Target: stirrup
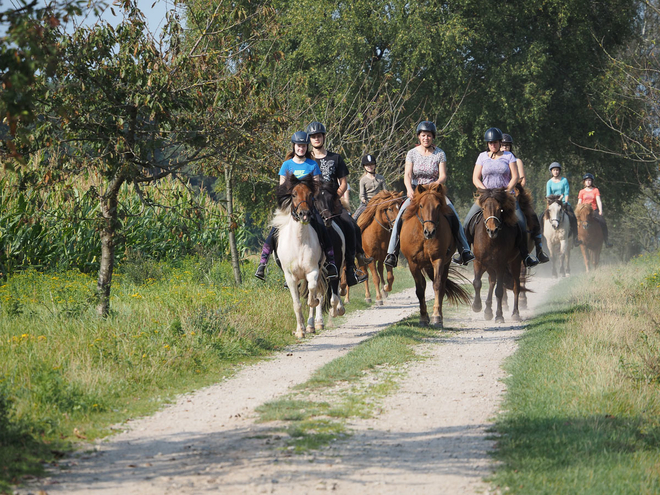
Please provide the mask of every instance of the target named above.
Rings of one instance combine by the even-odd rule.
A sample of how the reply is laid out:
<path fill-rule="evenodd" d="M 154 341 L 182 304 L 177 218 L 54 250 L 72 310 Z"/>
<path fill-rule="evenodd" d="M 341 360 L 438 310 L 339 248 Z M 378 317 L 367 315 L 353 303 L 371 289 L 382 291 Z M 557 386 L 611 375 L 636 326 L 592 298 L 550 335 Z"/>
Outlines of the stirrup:
<path fill-rule="evenodd" d="M 384 264 L 391 267 L 391 268 L 395 268 L 397 265 L 398 260 L 396 255 L 391 253 L 388 253 L 384 261 Z"/>
<path fill-rule="evenodd" d="M 539 264 L 539 262 L 540 261 L 528 254 L 526 258 L 523 261 L 524 265 L 529 268 L 533 267 Z"/>
<path fill-rule="evenodd" d="M 359 268 L 358 267 L 355 271 L 355 276 L 357 280 L 358 283 L 362 283 L 368 280 L 368 274 L 364 271 Z"/>
<path fill-rule="evenodd" d="M 325 264 L 325 268 L 327 273 L 327 279 L 329 280 L 333 280 L 337 278 L 338 278 L 338 271 L 336 265 L 332 263 L 329 262 Z"/>
<path fill-rule="evenodd" d="M 541 250 L 540 249 L 537 253 L 537 258 L 540 264 L 546 263 L 550 261 L 550 259 L 546 253 L 545 253 Z"/>

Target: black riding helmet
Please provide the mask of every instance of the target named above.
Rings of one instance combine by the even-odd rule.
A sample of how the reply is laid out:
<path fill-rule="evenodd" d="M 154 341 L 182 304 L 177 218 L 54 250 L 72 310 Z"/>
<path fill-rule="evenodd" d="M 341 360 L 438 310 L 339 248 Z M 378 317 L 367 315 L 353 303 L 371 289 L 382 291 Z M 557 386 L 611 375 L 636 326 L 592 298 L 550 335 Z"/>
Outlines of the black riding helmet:
<path fill-rule="evenodd" d="M 553 168 L 558 168 L 561 172 L 562 167 L 560 163 L 558 162 L 552 162 L 549 166 L 549 170 L 551 173 Z"/>
<path fill-rule="evenodd" d="M 310 135 L 321 133 L 325 135 L 326 133 L 326 129 L 325 127 L 322 123 L 315 121 L 309 124 L 306 129 L 307 134 Z"/>
<path fill-rule="evenodd" d="M 303 131 L 298 131 L 293 134 L 291 138 L 291 142 L 294 144 L 309 144 L 309 140 L 308 133 L 307 133 Z"/>
<path fill-rule="evenodd" d="M 374 156 L 370 154 L 367 154 L 361 157 L 361 163 L 363 166 L 370 165 L 376 165 L 376 160 Z"/>
<path fill-rule="evenodd" d="M 503 137 L 502 132 L 499 128 L 494 127 L 490 127 L 485 133 L 484 138 L 486 142 L 489 142 L 502 141 Z"/>
<path fill-rule="evenodd" d="M 591 179 L 592 181 L 592 185 L 595 180 L 595 178 L 593 174 L 589 173 L 585 173 L 583 176 L 582 180 Z"/>
<path fill-rule="evenodd" d="M 418 124 L 416 131 L 418 137 L 420 133 L 424 131 L 432 133 L 434 139 L 436 138 L 436 134 L 437 130 L 435 125 L 433 122 L 429 121 L 423 121 Z"/>
<path fill-rule="evenodd" d="M 502 140 L 501 140 L 503 144 L 507 143 L 509 144 L 513 144 L 513 140 L 511 135 L 509 134 L 503 133 L 502 136 Z"/>

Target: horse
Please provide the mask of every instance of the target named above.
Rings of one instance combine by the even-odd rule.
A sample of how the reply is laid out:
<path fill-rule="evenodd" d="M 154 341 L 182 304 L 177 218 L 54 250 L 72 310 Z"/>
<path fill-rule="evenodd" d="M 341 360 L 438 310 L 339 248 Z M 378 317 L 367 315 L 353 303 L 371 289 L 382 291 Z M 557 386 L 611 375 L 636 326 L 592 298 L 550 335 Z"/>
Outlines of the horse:
<path fill-rule="evenodd" d="M 593 206 L 589 203 L 581 203 L 576 206 L 575 210 L 578 226 L 578 238 L 581 242 L 580 246 L 583 256 L 586 271 L 588 272 L 598 267 L 599 261 L 604 239 L 602 228 L 599 221 L 595 217 Z"/>
<path fill-rule="evenodd" d="M 392 268 L 383 264 L 386 255 L 390 235 L 400 207 L 403 201 L 403 192 L 382 191 L 371 198 L 363 212 L 358 219 L 358 225 L 362 232 L 362 246 L 367 256 L 375 259 L 369 265 L 376 293 L 376 304 L 383 305 L 384 300 L 392 289 L 394 278 Z M 365 302 L 370 303 L 372 302 L 368 279 L 364 282 L 365 292 Z M 345 302 L 349 301 L 350 293 L 347 288 Z M 384 268 L 387 272 L 387 282 L 385 285 Z"/>
<path fill-rule="evenodd" d="M 547 197 L 547 208 L 544 213 L 543 217 L 544 221 L 544 228 L 543 230 L 552 264 L 552 277 L 558 278 L 557 263 L 559 263 L 559 275 L 564 276 L 570 275 L 570 244 L 568 239 L 570 231 L 570 220 L 566 211 L 566 207 L 562 200 L 562 195 L 552 195 Z"/>
<path fill-rule="evenodd" d="M 340 215 L 342 205 L 339 198 L 336 185 L 331 182 L 323 181 L 318 186 L 317 193 L 315 199 L 315 206 L 320 213 L 332 241 L 338 273 L 342 274 L 344 266 L 345 241 L 345 237 L 341 229 L 333 219 Z M 334 317 L 345 315 L 345 309 L 338 295 L 340 280 L 337 278 L 329 282 L 327 295 L 325 296 L 331 298 L 332 303 L 330 310 L 330 315 Z"/>
<path fill-rule="evenodd" d="M 480 189 L 477 204 L 482 208 L 482 216 L 476 222 L 473 242 L 475 259 L 473 263 L 474 271 L 473 285 L 475 292 L 472 308 L 474 312 L 480 312 L 482 308 L 480 291 L 482 286 L 481 277 L 485 271 L 489 276 L 489 291 L 485 303 L 484 316 L 486 320 L 492 319 L 492 296 L 494 290 L 497 300 L 496 322 L 504 322 L 502 303 L 506 286 L 511 282 L 514 295 L 514 305 L 512 315 L 514 321 L 520 321 L 519 308 L 519 297 L 521 290 L 521 258 L 517 243 L 518 228 L 515 210 L 515 198 L 503 188 L 495 189 Z"/>
<path fill-rule="evenodd" d="M 426 326 L 430 323 L 439 328 L 443 327 L 442 305 L 445 294 L 452 303 L 469 302 L 469 296 L 464 288 L 448 278 L 451 259 L 456 247 L 449 222 L 445 215 L 453 214 L 446 201 L 445 187 L 435 183 L 431 185 L 418 185 L 411 203 L 402 216 L 403 224 L 401 228 L 401 252 L 408 261 L 409 268 L 414 279 L 420 308 L 420 326 Z M 429 319 L 425 295 L 426 283 L 425 274 L 433 283 L 435 297 L 432 317 Z"/>
<path fill-rule="evenodd" d="M 300 179 L 288 173 L 283 184 L 278 187 L 277 192 L 278 208 L 271 223 L 279 231 L 276 255 L 280 262 L 293 302 L 293 307 L 297 322 L 295 333 L 297 338 L 303 338 L 306 333 L 314 333 L 316 328 L 309 323 L 305 328 L 300 297 L 307 295 L 307 302 L 311 315 L 313 308 L 316 308 L 316 324 L 320 327 L 323 322 L 323 309 L 324 295 L 327 289 L 327 279 L 320 268 L 324 255 L 317 233 L 309 223 L 314 213 L 314 194 L 317 186 L 311 176 Z"/>

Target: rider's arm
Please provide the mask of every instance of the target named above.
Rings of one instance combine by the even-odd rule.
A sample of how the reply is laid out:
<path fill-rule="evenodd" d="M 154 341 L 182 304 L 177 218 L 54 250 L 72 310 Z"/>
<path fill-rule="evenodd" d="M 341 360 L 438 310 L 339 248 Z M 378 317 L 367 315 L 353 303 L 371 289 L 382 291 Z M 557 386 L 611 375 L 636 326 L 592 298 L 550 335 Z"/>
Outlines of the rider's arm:
<path fill-rule="evenodd" d="M 482 179 L 482 167 L 481 165 L 477 163 L 474 168 L 473 173 L 473 183 L 477 189 L 486 189 L 486 188 L 481 179 Z"/>
<path fill-rule="evenodd" d="M 439 162 L 439 173 L 438 180 L 436 181 L 438 184 L 442 184 L 446 181 L 447 177 L 446 168 L 446 161 L 441 161 L 443 162 Z"/>
<path fill-rule="evenodd" d="M 347 177 L 343 177 L 339 179 L 339 186 L 337 192 L 338 196 L 341 197 L 347 189 L 348 188 Z"/>
<path fill-rule="evenodd" d="M 516 184 L 518 181 L 518 170 L 516 161 L 514 161 L 509 163 L 509 167 L 511 175 L 511 179 L 509 183 L 506 188 L 507 191 L 510 192 L 514 189 Z"/>
<path fill-rule="evenodd" d="M 279 184 L 281 185 L 285 182 L 286 178 L 286 176 L 280 175 L 279 178 Z"/>
<path fill-rule="evenodd" d="M 522 161 L 518 158 L 517 157 L 516 161 L 520 184 L 524 187 L 525 187 L 526 183 L 526 179 L 524 171 L 524 165 Z"/>
<path fill-rule="evenodd" d="M 367 204 L 368 200 L 366 190 L 366 176 L 363 176 L 360 181 L 359 186 L 359 195 L 361 203 Z"/>
<path fill-rule="evenodd" d="M 603 208 L 601 198 L 600 196 L 596 196 L 596 201 L 598 208 L 599 213 L 602 217 L 603 213 Z"/>
<path fill-rule="evenodd" d="M 406 161 L 405 163 L 404 178 L 404 182 L 406 189 L 407 194 L 409 198 L 412 198 L 414 193 L 414 189 L 412 185 L 412 177 L 413 165 L 411 161 Z"/>
<path fill-rule="evenodd" d="M 568 199 L 570 191 L 570 187 L 567 179 L 564 178 L 564 179 L 563 196 L 564 194 L 563 201 L 564 203 L 568 203 Z"/>

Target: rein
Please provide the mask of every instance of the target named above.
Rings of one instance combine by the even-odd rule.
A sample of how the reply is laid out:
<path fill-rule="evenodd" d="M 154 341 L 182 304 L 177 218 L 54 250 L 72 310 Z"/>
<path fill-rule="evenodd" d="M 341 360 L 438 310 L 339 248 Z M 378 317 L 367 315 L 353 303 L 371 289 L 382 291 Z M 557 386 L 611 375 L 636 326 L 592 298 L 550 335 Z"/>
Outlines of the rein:
<path fill-rule="evenodd" d="M 309 203 L 307 200 L 303 200 L 297 205 L 293 205 L 291 212 L 291 214 L 295 221 L 301 222 L 302 221 L 299 215 L 298 214 L 298 210 L 302 204 L 307 204 L 309 208 Z M 310 210 L 311 212 L 311 207 Z"/>

